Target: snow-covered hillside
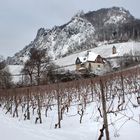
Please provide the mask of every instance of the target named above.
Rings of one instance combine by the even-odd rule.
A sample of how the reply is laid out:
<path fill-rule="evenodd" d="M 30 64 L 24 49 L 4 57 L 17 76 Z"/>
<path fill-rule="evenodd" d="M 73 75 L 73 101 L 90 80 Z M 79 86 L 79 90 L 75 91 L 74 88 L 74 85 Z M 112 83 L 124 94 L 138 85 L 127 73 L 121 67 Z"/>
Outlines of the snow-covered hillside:
<path fill-rule="evenodd" d="M 32 42 L 22 50 L 18 53 L 17 52 L 13 58 L 8 58 L 8 63 L 13 64 L 20 64 L 24 63 L 27 59 L 29 54 L 29 50 L 33 47 L 34 47 L 38 49 L 47 49 L 47 55 L 48 55 L 53 59 L 60 58 L 58 57 L 63 57 L 77 50 L 85 48 L 85 47 L 83 44 L 88 40 L 91 45 L 93 44 L 94 39 L 93 38 L 95 33 L 95 29 L 89 21 L 80 17 L 73 17 L 70 22 L 64 25 L 59 27 L 57 26 L 55 27 L 51 30 L 45 29 L 43 28 L 39 29 L 36 37 L 34 41 Z M 91 36 L 92 38 L 93 40 L 91 40 Z"/>
<path fill-rule="evenodd" d="M 54 61 L 57 65 L 61 66 L 65 66 L 67 65 L 69 66 L 67 67 L 66 68 L 66 69 L 75 70 L 75 64 L 74 66 L 77 57 L 83 56 L 87 54 L 87 51 L 90 51 L 98 54 L 105 58 L 109 57 L 122 56 L 127 53 L 127 54 L 131 54 L 130 53 L 134 55 L 136 51 L 137 53 L 140 52 L 140 42 L 128 42 L 124 43 L 118 43 L 112 44 L 102 45 L 102 44 L 95 48 L 91 49 L 81 52 L 73 54 L 63 58 L 59 59 L 55 61 Z M 112 47 L 115 46 L 116 48 L 117 53 L 114 56 L 112 53 Z M 73 65 L 71 66 L 68 65 Z"/>
<path fill-rule="evenodd" d="M 81 12 L 72 17 L 70 21 L 67 23 L 61 26 L 56 26 L 51 29 L 40 28 L 38 31 L 36 36 L 34 40 L 20 51 L 16 53 L 13 57 L 9 57 L 6 61 L 10 64 L 23 64 L 28 58 L 30 49 L 32 48 L 43 49 L 47 50 L 47 56 L 49 55 L 53 60 L 56 59 L 64 57 L 79 51 L 80 50 L 82 51 L 88 49 L 94 48 L 98 46 L 100 41 L 103 42 L 103 41 L 107 41 L 108 43 L 113 42 L 124 42 L 128 41 L 132 39 L 135 40 L 139 40 L 139 20 L 136 21 L 136 20 L 128 11 L 123 8 L 115 7 L 111 7 L 113 8 L 106 8 L 86 13 Z M 133 31 L 135 26 L 135 35 Z M 138 26 L 136 29 L 136 24 Z M 134 27 L 132 26 L 135 25 Z M 131 26 L 133 27 L 128 27 Z"/>
<path fill-rule="evenodd" d="M 92 49 L 88 49 L 88 50 L 77 53 L 75 53 L 71 55 L 67 56 L 63 58 L 58 59 L 54 61 L 53 62 L 57 65 L 64 68 L 64 69 L 72 71 L 75 71 L 76 68 L 75 63 L 77 57 L 85 56 L 87 53 L 87 51 L 90 51 L 98 54 L 105 58 L 109 57 L 122 56 L 127 53 L 129 54 L 130 52 L 133 56 L 135 53 L 135 52 L 140 54 L 140 42 L 133 42 L 133 41 L 131 42 L 122 43 L 108 44 L 104 45 L 100 44 L 99 47 L 94 48 Z M 9 69 L 11 74 L 13 75 L 12 78 L 13 76 L 13 81 L 16 82 L 17 82 L 22 79 L 22 78 L 23 77 L 18 75 L 21 74 L 21 71 L 23 67 L 23 65 L 9 65 Z M 117 53 L 114 56 L 112 53 L 112 47 L 115 46 L 116 48 Z"/>
<path fill-rule="evenodd" d="M 8 65 L 9 72 L 11 73 L 12 77 L 12 81 L 15 83 L 20 82 L 18 81 L 22 80 L 22 77 L 21 72 L 23 68 L 23 65 Z"/>

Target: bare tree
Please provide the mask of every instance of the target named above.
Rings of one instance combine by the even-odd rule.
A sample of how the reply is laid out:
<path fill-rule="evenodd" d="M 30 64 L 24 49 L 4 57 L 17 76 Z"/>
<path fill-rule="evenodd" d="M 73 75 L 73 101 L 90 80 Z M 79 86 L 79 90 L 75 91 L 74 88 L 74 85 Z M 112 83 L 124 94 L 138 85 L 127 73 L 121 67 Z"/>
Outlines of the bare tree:
<path fill-rule="evenodd" d="M 28 60 L 26 61 L 28 62 L 26 62 L 22 71 L 23 74 L 24 72 L 25 76 L 28 76 L 29 76 L 30 80 L 30 84 L 32 87 L 33 81 L 33 77 L 34 69 L 34 65 L 32 61 Z M 25 78 L 27 77 L 23 77 Z"/>
<path fill-rule="evenodd" d="M 0 58 L 0 88 L 10 88 L 12 85 L 12 80 L 11 75 L 8 68 L 6 64 L 6 62 L 1 56 Z"/>
<path fill-rule="evenodd" d="M 39 85 L 40 85 L 42 73 L 42 71 L 46 70 L 47 67 L 50 60 L 50 57 L 46 56 L 47 53 L 45 49 L 43 50 L 39 50 L 35 48 L 31 48 L 29 56 L 29 60 L 25 63 L 23 71 L 25 74 L 29 75 L 30 79 L 30 85 L 34 84 L 33 83 L 33 78 L 34 78 L 38 86 Z"/>

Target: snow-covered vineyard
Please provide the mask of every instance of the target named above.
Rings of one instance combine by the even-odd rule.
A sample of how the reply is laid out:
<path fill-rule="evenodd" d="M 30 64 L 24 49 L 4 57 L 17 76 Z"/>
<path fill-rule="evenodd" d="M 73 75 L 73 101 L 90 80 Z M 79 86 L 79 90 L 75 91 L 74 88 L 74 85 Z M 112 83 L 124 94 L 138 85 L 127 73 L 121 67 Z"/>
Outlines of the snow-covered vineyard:
<path fill-rule="evenodd" d="M 59 83 L 51 85 L 22 88 L 13 89 L 5 90 L 0 90 L 0 122 L 4 127 L 0 127 L 1 140 L 9 140 L 7 139 L 16 140 L 28 139 L 51 140 L 89 140 L 106 139 L 105 134 L 104 125 L 105 125 L 103 120 L 104 116 L 103 105 L 103 96 L 106 101 L 106 110 L 108 119 L 109 135 L 111 140 L 123 140 L 125 139 L 130 140 L 135 139 L 139 139 L 140 135 L 139 131 L 140 129 L 140 68 L 136 68 L 129 70 L 91 79 L 84 79 L 71 82 L 63 83 Z M 8 129 L 8 135 L 3 131 Z M 14 129 L 18 132 L 19 133 L 15 133 Z M 11 129 L 9 125 L 12 125 Z"/>

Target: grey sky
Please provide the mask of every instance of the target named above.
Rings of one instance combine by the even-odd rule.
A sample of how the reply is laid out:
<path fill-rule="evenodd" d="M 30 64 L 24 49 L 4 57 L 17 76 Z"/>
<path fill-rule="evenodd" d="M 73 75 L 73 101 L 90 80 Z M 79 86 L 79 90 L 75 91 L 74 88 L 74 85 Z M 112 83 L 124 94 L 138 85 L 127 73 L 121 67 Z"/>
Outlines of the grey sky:
<path fill-rule="evenodd" d="M 128 10 L 129 10 L 131 14 L 135 16 L 136 18 L 140 18 L 140 10 L 139 6 L 140 4 L 140 0 L 0 0 L 0 55 L 7 56 L 12 56 L 26 45 L 28 45 L 35 37 L 37 31 L 40 27 L 49 28 L 53 27 L 55 25 L 60 25 L 65 23 L 69 21 L 74 14 L 81 10 L 85 10 L 83 11 L 86 12 L 108 7 L 117 6 L 123 7 Z"/>

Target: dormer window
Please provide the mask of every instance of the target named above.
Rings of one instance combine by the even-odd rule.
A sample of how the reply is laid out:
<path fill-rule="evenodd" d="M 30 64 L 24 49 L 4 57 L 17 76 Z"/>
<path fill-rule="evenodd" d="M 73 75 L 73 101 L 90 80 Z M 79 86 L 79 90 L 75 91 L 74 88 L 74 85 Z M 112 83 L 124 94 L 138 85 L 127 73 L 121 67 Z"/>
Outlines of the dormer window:
<path fill-rule="evenodd" d="M 81 62 L 78 56 L 75 63 L 77 64 L 81 64 Z"/>

